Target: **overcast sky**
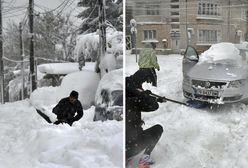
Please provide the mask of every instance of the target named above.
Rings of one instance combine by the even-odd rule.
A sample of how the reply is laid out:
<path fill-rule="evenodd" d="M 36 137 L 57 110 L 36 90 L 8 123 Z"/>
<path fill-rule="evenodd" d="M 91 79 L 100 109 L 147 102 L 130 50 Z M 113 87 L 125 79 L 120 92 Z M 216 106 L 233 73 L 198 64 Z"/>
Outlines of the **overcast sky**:
<path fill-rule="evenodd" d="M 19 23 L 24 17 L 27 10 L 26 9 L 28 6 L 29 0 L 2 0 L 3 2 L 3 25 L 5 26 L 8 22 L 12 22 L 13 21 Z M 61 5 L 61 7 L 54 11 L 56 12 L 60 11 L 64 6 L 65 8 L 65 10 L 63 10 L 63 14 L 73 11 L 71 16 L 75 16 L 83 9 L 81 8 L 76 7 L 77 3 L 80 0 L 34 0 L 35 7 L 34 7 L 36 12 L 37 11 L 44 12 L 45 9 L 47 11 L 55 9 Z M 79 25 L 80 20 L 77 19 L 77 21 L 75 21 L 75 24 Z M 77 18 L 73 17 L 72 19 L 76 19 Z"/>

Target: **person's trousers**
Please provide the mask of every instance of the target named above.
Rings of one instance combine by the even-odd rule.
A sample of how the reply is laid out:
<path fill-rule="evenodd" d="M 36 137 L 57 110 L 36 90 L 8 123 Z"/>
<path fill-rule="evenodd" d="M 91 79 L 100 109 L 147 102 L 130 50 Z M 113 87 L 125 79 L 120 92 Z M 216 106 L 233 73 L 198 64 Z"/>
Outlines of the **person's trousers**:
<path fill-rule="evenodd" d="M 154 77 L 153 79 L 155 79 L 152 81 L 152 85 L 156 87 L 157 87 L 157 77 L 155 68 L 151 68 L 152 73 Z"/>
<path fill-rule="evenodd" d="M 161 125 L 158 124 L 151 127 L 150 128 L 145 130 L 139 135 L 138 136 L 136 141 L 131 143 L 131 144 L 127 142 L 126 147 L 126 158 L 129 158 L 135 155 L 136 155 L 142 151 L 145 150 L 145 152 L 143 153 L 150 155 L 160 138 L 163 132 L 163 129 Z"/>

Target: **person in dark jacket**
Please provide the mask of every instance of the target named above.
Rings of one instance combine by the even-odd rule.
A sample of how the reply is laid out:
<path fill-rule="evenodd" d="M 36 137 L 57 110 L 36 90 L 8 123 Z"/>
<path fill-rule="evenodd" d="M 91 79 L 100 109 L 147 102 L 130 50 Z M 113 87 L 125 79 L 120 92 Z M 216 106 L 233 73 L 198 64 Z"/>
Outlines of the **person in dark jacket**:
<path fill-rule="evenodd" d="M 127 161 L 133 156 L 139 153 L 144 150 L 144 154 L 142 156 L 139 160 L 139 164 L 142 165 L 152 164 L 153 162 L 150 157 L 150 155 L 160 138 L 162 134 L 163 130 L 162 126 L 158 124 L 151 127 L 145 130 L 143 130 L 142 126 L 144 122 L 141 117 L 141 112 L 149 112 L 157 110 L 159 107 L 158 102 L 164 102 L 163 98 L 156 98 L 151 96 L 152 91 L 148 90 L 144 90 L 141 85 L 145 82 L 152 83 L 151 74 L 152 72 L 148 69 L 139 69 L 135 74 L 130 76 L 131 77 L 126 77 L 126 155 Z"/>
<path fill-rule="evenodd" d="M 73 90 L 70 94 L 69 97 L 64 98 L 60 100 L 58 104 L 54 107 L 52 112 L 56 114 L 57 116 L 57 120 L 54 124 L 66 123 L 72 126 L 73 122 L 76 121 L 77 121 L 82 118 L 83 114 L 83 109 L 81 104 L 79 100 L 78 99 L 78 92 L 77 92 Z"/>

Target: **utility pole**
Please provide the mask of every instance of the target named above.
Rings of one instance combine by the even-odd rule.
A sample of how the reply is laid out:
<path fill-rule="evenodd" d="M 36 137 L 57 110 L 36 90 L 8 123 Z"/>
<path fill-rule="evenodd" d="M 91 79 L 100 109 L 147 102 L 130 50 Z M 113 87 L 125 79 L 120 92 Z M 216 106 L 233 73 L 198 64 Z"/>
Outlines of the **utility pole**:
<path fill-rule="evenodd" d="M 30 36 L 30 73 L 31 87 L 31 91 L 34 91 L 36 88 L 36 84 L 35 71 L 34 66 L 35 68 L 34 59 L 34 39 L 33 24 L 34 10 L 33 12 L 34 4 L 34 0 L 29 0 L 29 20 Z"/>
<path fill-rule="evenodd" d="M 186 37 L 187 43 L 186 43 L 188 47 L 189 40 L 188 33 L 188 24 L 187 11 L 188 10 L 187 6 L 188 0 L 186 0 Z"/>
<path fill-rule="evenodd" d="M 98 60 L 100 64 L 100 61 L 104 58 L 106 51 L 106 26 L 105 22 L 106 18 L 105 5 L 105 0 L 98 0 L 99 8 L 99 36 L 100 52 L 100 59 Z M 101 72 L 100 72 L 101 74 L 103 73 Z"/>
<path fill-rule="evenodd" d="M 22 24 L 20 21 L 19 26 L 20 41 L 20 50 L 21 62 L 21 66 L 22 70 L 21 71 L 22 78 L 22 82 L 21 97 L 23 101 L 24 98 L 24 85 L 25 87 L 24 82 L 25 82 L 24 77 L 24 49 L 23 45 L 22 30 Z"/>
<path fill-rule="evenodd" d="M 137 23 L 135 19 L 131 19 L 130 22 L 131 28 L 130 32 L 131 31 L 132 46 L 132 49 L 134 47 L 135 48 L 136 62 L 138 61 L 137 51 L 136 38 L 137 30 L 136 26 L 137 28 Z"/>
<path fill-rule="evenodd" d="M 227 37 L 228 35 L 227 39 L 228 37 L 228 42 L 230 42 L 230 7 L 231 3 L 230 0 L 228 0 L 228 23 L 227 27 L 228 25 L 227 30 Z"/>
<path fill-rule="evenodd" d="M 5 94 L 4 89 L 4 72 L 3 57 L 3 41 L 2 26 L 2 0 L 0 0 L 0 76 L 1 82 L 0 80 L 1 86 L 1 103 L 3 104 L 5 103 L 4 98 L 4 92 Z"/>

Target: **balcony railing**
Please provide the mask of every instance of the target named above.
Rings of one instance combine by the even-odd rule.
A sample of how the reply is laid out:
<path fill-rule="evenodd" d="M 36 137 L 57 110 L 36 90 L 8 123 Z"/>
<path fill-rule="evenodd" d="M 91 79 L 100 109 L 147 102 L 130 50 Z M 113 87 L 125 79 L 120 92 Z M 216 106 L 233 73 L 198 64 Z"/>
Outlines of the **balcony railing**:
<path fill-rule="evenodd" d="M 223 19 L 224 18 L 220 15 L 210 15 L 198 14 L 196 17 L 196 19 L 200 19 L 211 20 L 217 20 L 222 21 Z"/>

